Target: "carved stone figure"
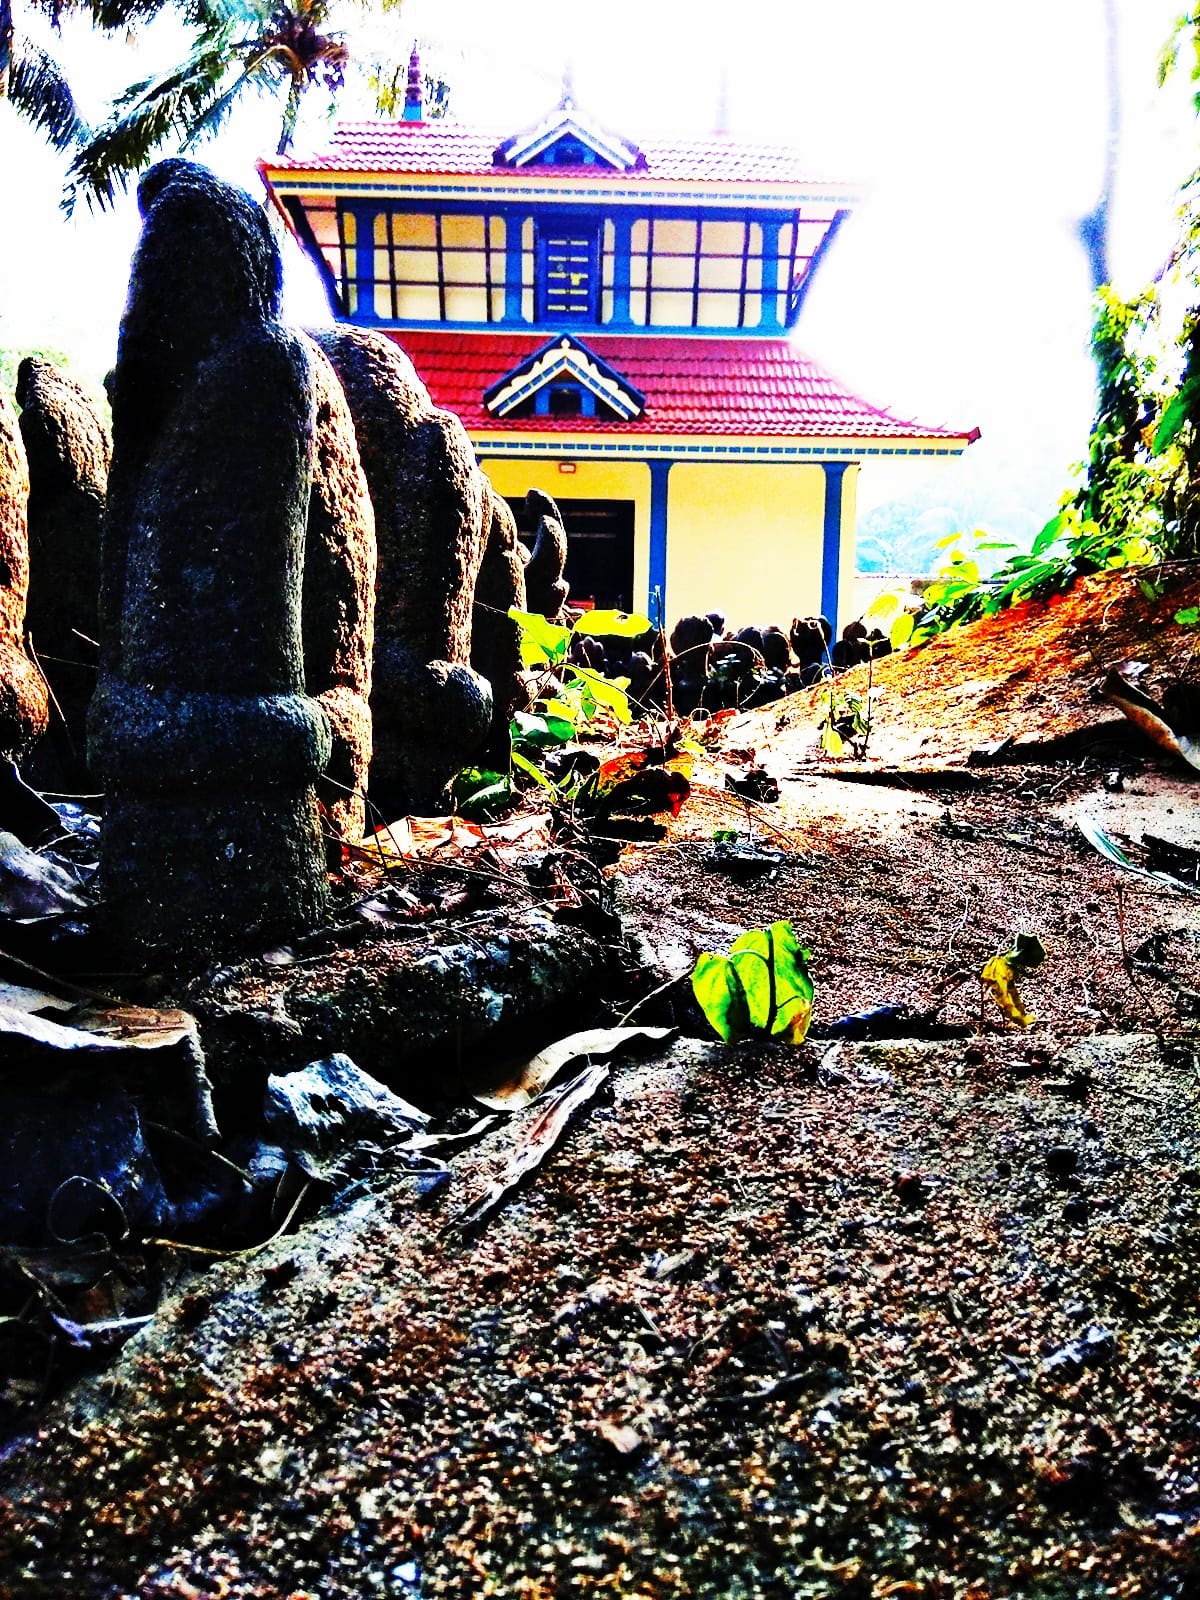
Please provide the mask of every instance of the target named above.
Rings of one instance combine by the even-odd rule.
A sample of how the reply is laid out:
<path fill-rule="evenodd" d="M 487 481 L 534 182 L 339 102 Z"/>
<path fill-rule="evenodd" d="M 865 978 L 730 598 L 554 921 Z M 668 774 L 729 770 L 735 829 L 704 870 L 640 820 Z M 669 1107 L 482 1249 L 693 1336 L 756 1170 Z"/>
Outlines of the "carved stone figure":
<path fill-rule="evenodd" d="M 312 487 L 308 510 L 302 609 L 303 653 L 307 693 L 319 701 L 331 725 L 332 755 L 317 791 L 333 833 L 353 843 L 363 836 L 366 812 L 365 794 L 372 749 L 372 728 L 369 704 L 373 658 L 376 569 L 375 519 L 347 400 L 328 360 L 312 341 L 304 339 L 310 357 L 315 407 L 315 430 Z"/>
<path fill-rule="evenodd" d="M 447 780 L 481 753 L 491 726 L 492 700 L 489 684 L 470 667 L 472 605 L 485 539 L 485 483 L 459 419 L 435 408 L 408 358 L 393 340 L 372 330 L 341 329 L 313 334 L 337 373 L 348 400 L 375 515 L 378 549 L 373 690 L 374 748 L 370 777 L 371 802 L 389 816 L 439 809 Z"/>
<path fill-rule="evenodd" d="M 526 512 L 538 519 L 532 551 L 525 569 L 527 609 L 542 614 L 555 623 L 563 621 L 563 610 L 570 590 L 563 576 L 567 555 L 567 537 L 558 506 L 550 496 L 532 487 L 526 494 Z"/>
<path fill-rule="evenodd" d="M 281 264 L 264 214 L 248 197 L 189 161 L 169 160 L 154 167 L 138 186 L 143 228 L 133 266 L 112 388 L 114 449 L 102 555 L 101 676 L 89 719 L 91 763 L 107 784 L 100 876 L 117 943 L 128 950 L 187 955 L 288 937 L 319 919 L 325 906 L 324 858 L 314 784 L 331 750 L 327 718 L 302 687 L 301 582 L 314 430 L 311 365 L 303 342 L 278 322 Z"/>
<path fill-rule="evenodd" d="M 0 755 L 19 759 L 48 726 L 48 700 L 44 681 L 24 651 L 23 638 L 29 569 L 27 534 L 27 512 L 29 480 L 26 458 L 15 414 L 5 395 L 0 391 Z"/>
<path fill-rule="evenodd" d="M 111 453 L 108 428 L 95 404 L 81 387 L 44 358 L 31 355 L 19 364 L 16 389 L 20 427 L 29 467 L 29 523 L 30 587 L 26 610 L 26 631 L 62 716 L 52 715 L 49 734 L 37 751 L 37 780 L 45 787 L 62 790 L 86 784 L 86 710 L 95 686 L 101 530 Z"/>
<path fill-rule="evenodd" d="M 508 764 L 510 743 L 509 724 L 513 712 L 527 702 L 521 679 L 520 628 L 506 615 L 511 606 L 526 611 L 525 557 L 511 508 L 488 484 L 485 488 L 485 517 L 488 523 L 488 535 L 476 585 L 471 650 L 471 666 L 492 685 L 493 719 L 486 755 L 490 762 Z"/>
<path fill-rule="evenodd" d="M 675 707 L 682 715 L 689 715 L 699 706 L 708 672 L 714 628 L 708 616 L 686 616 L 678 621 L 670 636 L 672 684 Z"/>

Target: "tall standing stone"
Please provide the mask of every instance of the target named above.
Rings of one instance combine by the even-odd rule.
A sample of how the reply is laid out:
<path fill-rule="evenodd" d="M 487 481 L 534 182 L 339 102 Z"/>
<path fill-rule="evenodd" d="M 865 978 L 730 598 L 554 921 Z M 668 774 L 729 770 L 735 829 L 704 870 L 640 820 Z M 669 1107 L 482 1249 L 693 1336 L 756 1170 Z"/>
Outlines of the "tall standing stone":
<path fill-rule="evenodd" d="M 484 484 L 464 428 L 455 416 L 435 408 L 407 356 L 387 336 L 370 330 L 340 329 L 314 334 L 338 374 L 350 407 L 375 514 L 378 549 L 373 690 L 374 751 L 370 777 L 371 801 L 388 815 L 438 810 L 448 779 L 480 754 L 489 733 L 492 705 L 489 685 L 470 666 L 472 606 L 485 537 Z"/>
<path fill-rule="evenodd" d="M 29 465 L 29 529 L 30 583 L 25 626 L 62 718 L 52 717 L 50 733 L 37 752 L 38 779 L 46 788 L 69 788 L 89 781 L 85 763 L 87 705 L 95 688 L 101 534 L 112 442 L 100 410 L 82 388 L 44 357 L 30 356 L 19 364 L 16 389 L 21 433 Z"/>
<path fill-rule="evenodd" d="M 564 608 L 569 592 L 564 573 L 568 550 L 567 537 L 559 508 L 550 496 L 532 487 L 526 494 L 526 511 L 537 519 L 533 548 L 525 572 L 528 609 L 543 615 L 553 622 L 562 621 Z"/>
<path fill-rule="evenodd" d="M 112 390 L 114 449 L 102 558 L 102 673 L 90 716 L 90 761 L 107 782 L 100 876 L 117 940 L 127 949 L 193 954 L 291 936 L 319 918 L 325 906 L 324 858 L 314 784 L 330 753 L 329 725 L 319 705 L 303 693 L 301 584 L 314 429 L 311 366 L 304 344 L 277 321 L 282 267 L 265 217 L 247 196 L 190 162 L 168 160 L 151 169 L 138 188 L 144 226 L 133 265 Z"/>
<path fill-rule="evenodd" d="M 27 523 L 29 480 L 26 458 L 15 414 L 5 395 L 0 391 L 0 755 L 19 759 L 45 730 L 48 719 L 48 700 L 44 681 L 24 651 L 23 637 L 29 570 Z"/>
<path fill-rule="evenodd" d="M 476 585 L 471 650 L 471 666 L 492 685 L 493 720 L 487 753 L 489 761 L 507 766 L 511 754 L 509 724 L 513 711 L 526 702 L 521 683 L 521 635 L 519 626 L 507 614 L 510 608 L 526 609 L 525 556 L 511 508 L 488 484 L 486 488 L 485 515 L 488 525 L 488 536 Z"/>
<path fill-rule="evenodd" d="M 333 753 L 317 788 L 333 832 L 353 843 L 363 836 L 366 812 L 365 795 L 372 750 L 371 692 L 377 555 L 374 514 L 347 401 L 332 366 L 317 345 L 305 339 L 311 361 L 315 407 L 315 428 L 312 487 L 308 511 L 302 611 L 303 651 L 307 692 L 319 701 L 330 723 Z"/>

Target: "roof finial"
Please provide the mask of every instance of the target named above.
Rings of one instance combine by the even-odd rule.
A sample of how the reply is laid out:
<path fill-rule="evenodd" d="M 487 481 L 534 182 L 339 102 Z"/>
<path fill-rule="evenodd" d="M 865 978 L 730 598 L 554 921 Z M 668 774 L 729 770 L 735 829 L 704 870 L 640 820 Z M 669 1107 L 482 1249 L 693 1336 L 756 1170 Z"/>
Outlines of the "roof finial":
<path fill-rule="evenodd" d="M 576 104 L 573 81 L 573 65 L 568 61 L 564 66 L 562 82 L 562 90 L 559 105 L 560 109 L 567 110 L 576 110 Z"/>
<path fill-rule="evenodd" d="M 418 40 L 414 42 L 408 65 L 407 81 L 403 114 L 403 120 L 407 122 L 423 122 L 423 77 Z"/>
<path fill-rule="evenodd" d="M 730 132 L 729 119 L 729 90 L 728 67 L 724 63 L 721 69 L 718 92 L 716 118 L 714 132 L 717 136 L 728 136 Z"/>

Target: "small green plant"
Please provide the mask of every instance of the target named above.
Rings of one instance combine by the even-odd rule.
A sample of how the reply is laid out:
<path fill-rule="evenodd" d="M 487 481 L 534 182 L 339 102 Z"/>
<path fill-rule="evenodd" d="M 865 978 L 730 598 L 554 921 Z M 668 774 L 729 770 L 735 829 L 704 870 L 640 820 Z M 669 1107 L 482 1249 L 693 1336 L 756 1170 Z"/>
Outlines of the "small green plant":
<path fill-rule="evenodd" d="M 820 747 L 828 756 L 839 757 L 848 752 L 858 760 L 865 755 L 871 727 L 872 697 L 870 687 L 864 695 L 846 687 L 835 677 L 830 677 L 823 685 L 824 706 L 818 725 L 820 732 Z"/>
<path fill-rule="evenodd" d="M 692 974 L 692 990 L 706 1017 L 718 1035 L 727 1042 L 756 1037 L 779 1038 L 792 1044 L 803 1041 L 811 1021 L 814 989 L 807 967 L 812 953 L 801 945 L 793 923 L 779 920 L 767 928 L 750 930 L 736 938 L 727 954 L 706 953 L 699 955 Z"/>
<path fill-rule="evenodd" d="M 492 821 L 521 801 L 518 774 L 542 788 L 554 802 L 574 799 L 584 779 L 572 771 L 556 781 L 543 767 L 548 752 L 570 746 L 580 733 L 606 712 L 621 724 L 629 724 L 633 715 L 626 690 L 628 679 L 610 679 L 593 669 L 567 660 L 571 642 L 577 636 L 636 638 L 653 629 L 648 617 L 614 610 L 586 612 L 572 627 L 552 623 L 540 614 L 511 608 L 508 614 L 520 629 L 522 662 L 529 670 L 545 669 L 547 693 L 538 696 L 534 711 L 516 712 L 510 722 L 511 764 L 509 772 L 473 767 L 462 770 L 451 786 L 456 811 L 470 821 Z"/>

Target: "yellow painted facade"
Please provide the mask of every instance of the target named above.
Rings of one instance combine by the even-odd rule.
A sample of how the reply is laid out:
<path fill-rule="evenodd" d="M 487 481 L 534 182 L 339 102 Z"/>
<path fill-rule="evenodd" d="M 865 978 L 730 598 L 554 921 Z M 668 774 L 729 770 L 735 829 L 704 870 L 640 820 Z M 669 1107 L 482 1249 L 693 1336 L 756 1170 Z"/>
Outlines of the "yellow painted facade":
<path fill-rule="evenodd" d="M 669 619 L 719 609 L 733 626 L 789 621 L 792 616 L 820 612 L 825 475 L 819 464 L 681 463 L 672 466 L 668 480 L 669 540 L 667 582 Z"/>
<path fill-rule="evenodd" d="M 531 488 L 539 489 L 556 500 L 566 498 L 633 501 L 635 507 L 634 559 L 635 607 L 644 610 L 648 603 L 649 543 L 651 488 L 650 468 L 642 461 L 578 461 L 574 473 L 561 473 L 558 460 L 497 458 L 482 455 L 479 463 L 496 492 L 506 498 L 520 498 Z"/>

